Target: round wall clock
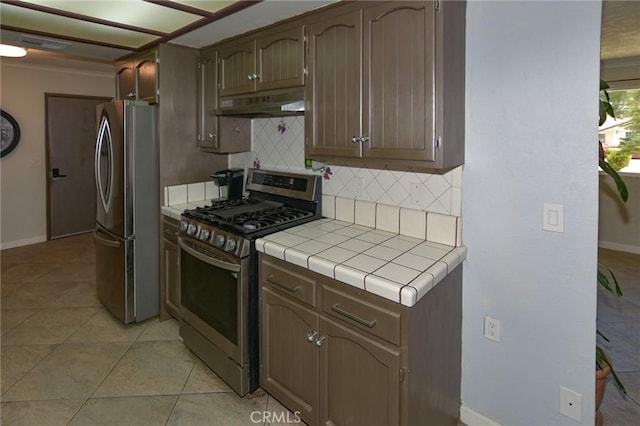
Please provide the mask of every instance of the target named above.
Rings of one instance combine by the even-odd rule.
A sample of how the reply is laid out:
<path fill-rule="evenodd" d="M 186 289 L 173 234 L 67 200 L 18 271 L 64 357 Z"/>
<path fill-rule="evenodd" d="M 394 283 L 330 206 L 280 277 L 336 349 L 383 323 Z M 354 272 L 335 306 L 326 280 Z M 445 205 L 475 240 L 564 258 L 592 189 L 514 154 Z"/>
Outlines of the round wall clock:
<path fill-rule="evenodd" d="M 11 152 L 18 144 L 20 137 L 20 129 L 16 120 L 9 114 L 3 110 L 0 110 L 0 132 L 1 136 L 0 145 L 0 157 L 3 157 Z"/>

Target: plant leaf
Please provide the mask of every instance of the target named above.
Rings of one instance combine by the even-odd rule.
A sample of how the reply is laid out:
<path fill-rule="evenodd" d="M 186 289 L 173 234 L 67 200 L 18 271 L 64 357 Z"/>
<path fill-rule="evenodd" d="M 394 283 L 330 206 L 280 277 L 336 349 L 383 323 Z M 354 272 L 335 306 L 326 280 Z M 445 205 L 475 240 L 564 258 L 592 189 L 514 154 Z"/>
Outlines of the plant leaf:
<path fill-rule="evenodd" d="M 611 276 L 614 281 L 615 285 L 616 293 L 618 296 L 622 296 L 623 294 L 618 282 L 614 274 L 610 269 L 609 272 Z"/>
<path fill-rule="evenodd" d="M 597 273 L 597 278 L 598 282 L 603 288 L 612 293 L 614 292 L 614 291 L 608 279 L 605 274 L 598 270 Z"/>
<path fill-rule="evenodd" d="M 617 375 L 613 366 L 609 361 L 601 347 L 596 346 L 596 362 L 597 368 L 602 370 L 606 364 L 611 368 L 611 373 L 614 379 L 614 384 L 620 391 L 626 395 L 627 391 Z"/>
<path fill-rule="evenodd" d="M 603 171 L 607 174 L 613 179 L 616 184 L 617 189 L 622 199 L 625 203 L 628 199 L 628 190 L 625 183 L 615 169 L 612 168 L 606 161 L 607 160 L 600 159 L 599 164 Z"/>

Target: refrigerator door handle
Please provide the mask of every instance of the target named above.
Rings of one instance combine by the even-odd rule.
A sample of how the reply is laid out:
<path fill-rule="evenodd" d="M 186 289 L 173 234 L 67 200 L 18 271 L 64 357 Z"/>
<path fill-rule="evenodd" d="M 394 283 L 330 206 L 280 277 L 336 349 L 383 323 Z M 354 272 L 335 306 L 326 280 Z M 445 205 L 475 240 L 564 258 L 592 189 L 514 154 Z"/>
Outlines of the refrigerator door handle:
<path fill-rule="evenodd" d="M 111 247 L 116 248 L 120 247 L 120 242 L 117 240 L 104 238 L 100 236 L 101 234 L 106 236 L 108 235 L 101 231 L 96 229 L 93 234 L 96 241 L 104 245 Z"/>
<path fill-rule="evenodd" d="M 105 112 L 99 126 L 96 144 L 94 167 L 97 195 L 105 212 L 108 212 L 111 199 L 111 194 L 112 174 L 114 173 L 112 140 L 109 120 Z M 102 176 L 101 161 L 100 157 L 103 155 L 103 150 L 105 150 L 104 154 L 108 160 L 106 182 L 103 182 Z M 106 189 L 102 186 L 106 184 Z"/>

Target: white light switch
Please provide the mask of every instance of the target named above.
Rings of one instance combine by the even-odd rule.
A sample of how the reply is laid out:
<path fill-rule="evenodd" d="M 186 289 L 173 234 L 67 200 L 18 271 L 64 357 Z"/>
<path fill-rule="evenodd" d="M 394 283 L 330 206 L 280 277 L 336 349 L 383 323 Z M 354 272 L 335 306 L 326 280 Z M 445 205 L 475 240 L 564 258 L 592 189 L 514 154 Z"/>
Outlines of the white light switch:
<path fill-rule="evenodd" d="M 559 204 L 555 204 L 543 203 L 543 230 L 554 232 L 564 233 L 564 206 Z"/>

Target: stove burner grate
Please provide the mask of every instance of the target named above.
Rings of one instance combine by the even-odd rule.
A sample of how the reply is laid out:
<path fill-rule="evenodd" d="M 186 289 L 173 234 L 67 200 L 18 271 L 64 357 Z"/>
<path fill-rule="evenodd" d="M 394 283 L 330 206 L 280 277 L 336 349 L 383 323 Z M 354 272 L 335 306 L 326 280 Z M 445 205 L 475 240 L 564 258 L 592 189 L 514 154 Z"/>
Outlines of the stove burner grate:
<path fill-rule="evenodd" d="M 246 235 L 256 231 L 272 228 L 291 223 L 313 216 L 313 212 L 301 210 L 286 206 L 281 203 L 271 202 L 248 198 L 249 199 L 235 200 L 215 201 L 210 205 L 185 211 L 186 215 L 210 225 L 219 226 L 232 229 L 237 233 Z"/>

